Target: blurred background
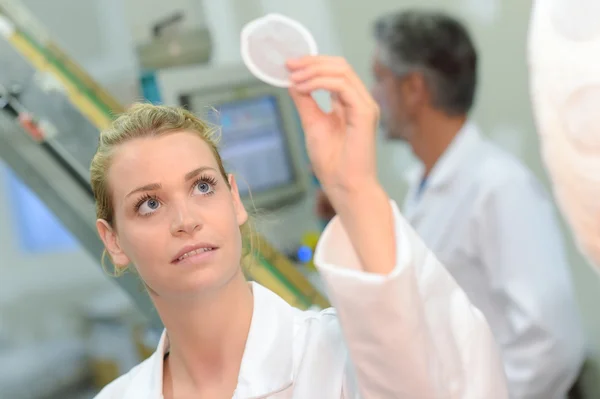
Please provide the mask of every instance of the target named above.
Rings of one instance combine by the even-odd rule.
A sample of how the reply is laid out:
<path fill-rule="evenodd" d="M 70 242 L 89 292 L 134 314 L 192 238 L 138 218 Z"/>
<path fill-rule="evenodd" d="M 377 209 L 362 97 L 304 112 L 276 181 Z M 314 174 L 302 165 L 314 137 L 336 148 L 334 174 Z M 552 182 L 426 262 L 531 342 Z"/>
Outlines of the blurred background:
<path fill-rule="evenodd" d="M 548 180 L 542 167 L 531 113 L 526 60 L 526 41 L 531 1 L 515 0 L 368 0 L 304 0 L 300 2 L 257 0 L 0 0 L 0 31 L 8 31 L 0 45 L 0 398 L 90 398 L 105 384 L 132 367 L 152 351 L 162 331 L 139 281 L 132 274 L 115 280 L 100 267 L 101 245 L 95 233 L 93 201 L 87 181 L 89 164 L 100 130 L 115 113 L 137 100 L 186 106 L 222 125 L 225 161 L 245 182 L 243 192 L 250 186 L 259 215 L 260 249 L 249 277 L 267 285 L 299 308 L 328 305 L 310 260 L 321 226 L 314 212 L 315 190 L 302 145 L 302 131 L 285 91 L 266 86 L 249 75 L 240 58 L 239 34 L 243 24 L 268 12 L 278 12 L 302 22 L 314 35 L 321 53 L 345 56 L 366 83 L 372 84 L 373 21 L 380 15 L 413 6 L 444 10 L 464 20 L 480 53 L 479 85 L 473 118 L 490 138 L 525 162 L 545 184 Z M 600 396 L 600 314 L 595 310 L 600 297 L 600 281 L 575 249 L 569 231 L 564 230 L 590 352 L 582 383 L 588 398 Z M 402 173 L 415 162 L 405 145 L 385 143 L 379 150 L 381 180 L 393 199 L 401 203 L 407 190 Z M 219 115 L 211 113 L 207 106 L 216 106 Z"/>

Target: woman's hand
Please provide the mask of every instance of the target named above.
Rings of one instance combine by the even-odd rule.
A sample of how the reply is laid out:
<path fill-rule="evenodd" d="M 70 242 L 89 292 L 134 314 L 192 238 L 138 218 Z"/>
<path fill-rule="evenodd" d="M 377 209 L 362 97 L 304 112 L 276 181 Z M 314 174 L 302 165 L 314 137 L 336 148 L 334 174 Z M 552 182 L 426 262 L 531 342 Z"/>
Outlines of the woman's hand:
<path fill-rule="evenodd" d="M 308 56 L 288 63 L 293 85 L 290 89 L 290 93 L 298 109 L 306 139 L 308 154 L 317 177 L 328 194 L 332 196 L 336 192 L 348 193 L 363 189 L 367 185 L 377 182 L 375 151 L 376 132 L 379 115 L 379 109 L 369 92 L 353 70 L 343 58 L 326 56 Z M 317 90 L 328 90 L 332 96 L 332 111 L 327 113 L 322 111 L 310 94 Z"/>
<path fill-rule="evenodd" d="M 290 92 L 298 110 L 305 134 L 307 148 L 312 167 L 323 189 L 341 220 L 365 271 L 380 274 L 388 274 L 395 266 L 395 240 L 393 214 L 387 195 L 378 182 L 376 167 L 376 133 L 379 115 L 379 109 L 369 92 L 353 70 L 343 58 L 324 56 L 308 56 L 288 63 L 292 85 Z M 327 113 L 322 111 L 310 94 L 317 90 L 326 90 L 332 94 L 332 111 Z"/>

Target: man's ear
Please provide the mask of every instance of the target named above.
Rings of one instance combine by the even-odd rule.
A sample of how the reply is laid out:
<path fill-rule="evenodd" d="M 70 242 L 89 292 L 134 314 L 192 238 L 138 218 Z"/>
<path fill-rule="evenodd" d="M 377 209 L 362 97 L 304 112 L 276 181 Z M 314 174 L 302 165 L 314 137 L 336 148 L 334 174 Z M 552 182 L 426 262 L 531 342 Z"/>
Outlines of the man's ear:
<path fill-rule="evenodd" d="M 238 187 L 235 178 L 232 174 L 228 174 L 228 179 L 231 191 L 232 198 L 237 220 L 239 226 L 243 225 L 248 219 L 248 214 L 242 202 L 240 197 Z"/>
<path fill-rule="evenodd" d="M 113 263 L 117 268 L 124 269 L 130 264 L 130 260 L 121 247 L 116 233 L 109 223 L 102 219 L 97 219 L 96 225 L 99 235 L 104 244 L 107 251 Z"/>
<path fill-rule="evenodd" d="M 405 91 L 405 100 L 406 104 L 410 107 L 415 107 L 420 104 L 427 101 L 429 96 L 428 88 L 426 83 L 425 78 L 422 73 L 416 72 L 408 75 L 404 82 L 406 90 Z"/>

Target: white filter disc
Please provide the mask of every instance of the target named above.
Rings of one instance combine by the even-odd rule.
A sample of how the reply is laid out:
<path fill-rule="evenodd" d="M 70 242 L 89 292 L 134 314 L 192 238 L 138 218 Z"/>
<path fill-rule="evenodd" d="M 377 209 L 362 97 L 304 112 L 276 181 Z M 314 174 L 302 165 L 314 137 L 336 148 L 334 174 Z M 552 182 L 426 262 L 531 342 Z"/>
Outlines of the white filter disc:
<path fill-rule="evenodd" d="M 250 22 L 242 29 L 241 38 L 241 48 L 242 58 L 245 64 L 254 76 L 267 83 L 279 87 L 290 87 L 289 73 L 285 65 L 287 60 L 309 55 L 316 55 L 318 51 L 316 43 L 310 32 L 297 21 L 279 14 L 269 14 Z"/>

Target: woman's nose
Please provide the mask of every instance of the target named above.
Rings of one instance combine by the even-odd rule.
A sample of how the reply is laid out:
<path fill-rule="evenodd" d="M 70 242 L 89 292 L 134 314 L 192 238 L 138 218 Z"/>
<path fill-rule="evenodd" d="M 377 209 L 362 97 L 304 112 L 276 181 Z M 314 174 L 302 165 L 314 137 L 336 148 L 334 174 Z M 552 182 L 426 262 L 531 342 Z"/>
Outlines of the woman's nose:
<path fill-rule="evenodd" d="M 199 213 L 190 208 L 189 204 L 177 204 L 173 212 L 173 218 L 171 230 L 173 235 L 178 235 L 185 234 L 192 235 L 196 231 L 202 229 L 202 222 Z"/>

